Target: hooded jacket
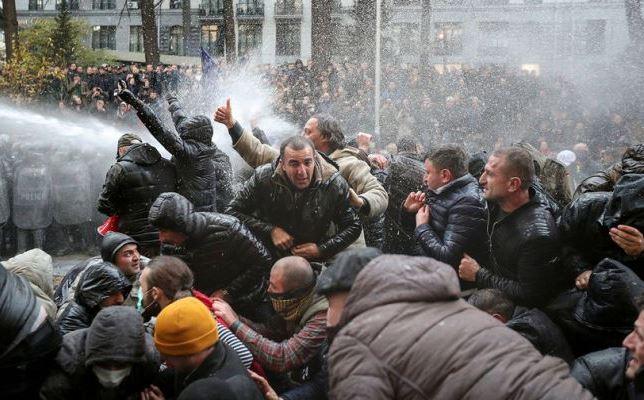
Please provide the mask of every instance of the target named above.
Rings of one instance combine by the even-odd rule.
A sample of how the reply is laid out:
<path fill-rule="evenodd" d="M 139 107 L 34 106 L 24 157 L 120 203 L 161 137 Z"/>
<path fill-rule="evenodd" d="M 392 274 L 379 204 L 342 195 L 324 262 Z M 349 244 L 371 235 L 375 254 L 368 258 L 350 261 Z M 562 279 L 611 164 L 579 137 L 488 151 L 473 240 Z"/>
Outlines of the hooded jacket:
<path fill-rule="evenodd" d="M 122 247 L 128 244 L 138 244 L 134 239 L 127 235 L 117 232 L 110 232 L 103 237 L 101 244 L 101 257 L 92 257 L 78 264 L 67 272 L 57 287 L 53 298 L 56 305 L 60 307 L 69 299 L 73 298 L 81 276 L 91 265 L 96 265 L 102 262 L 107 262 L 115 264 L 115 256 Z M 137 285 L 138 275 L 132 276 L 125 276 L 133 285 Z M 145 264 L 142 258 L 140 263 Z M 135 292 L 130 294 L 137 295 Z"/>
<path fill-rule="evenodd" d="M 630 174 L 644 174 L 644 144 L 639 144 L 634 146 L 629 147 L 622 156 L 622 160 L 616 163 L 603 171 L 598 172 L 582 181 L 574 193 L 574 198 L 578 198 L 581 194 L 589 192 L 611 192 L 618 181 L 623 175 Z"/>
<path fill-rule="evenodd" d="M 317 152 L 314 174 L 311 184 L 307 189 L 301 191 L 294 188 L 279 165 L 279 159 L 257 168 L 254 174 L 243 186 L 232 201 L 227 212 L 238 218 L 266 243 L 270 245 L 275 254 L 281 257 L 287 255 L 274 247 L 271 237 L 272 228 L 280 227 L 295 238 L 294 246 L 305 243 L 317 243 L 322 259 L 328 259 L 354 242 L 360 235 L 362 230 L 359 219 L 349 204 L 349 188 L 347 183 L 337 170 L 332 161 Z M 335 227 L 335 235 L 328 234 L 332 222 Z"/>
<path fill-rule="evenodd" d="M 458 297 L 460 293 L 458 279 L 452 267 L 429 258 L 392 255 L 383 255 L 373 260 L 359 273 L 348 297 L 340 322 L 341 328 L 331 346 L 328 360 L 330 371 L 330 399 L 350 399 L 442 399 L 593 399 L 592 395 L 584 390 L 569 374 L 567 365 L 559 359 L 541 355 L 529 342 L 490 316 L 474 308 Z"/>
<path fill-rule="evenodd" d="M 255 301 L 264 295 L 272 262 L 270 254 L 260 240 L 236 218 L 229 215 L 210 212 L 195 212 L 190 202 L 184 197 L 176 193 L 164 193 L 158 198 L 150 209 L 149 220 L 155 227 L 168 229 L 185 234 L 188 238 L 184 245 L 179 248 L 162 247 L 162 254 L 178 256 L 184 260 L 193 272 L 195 287 L 208 295 L 219 289 L 226 289 L 234 302 Z"/>
<path fill-rule="evenodd" d="M 57 307 L 53 300 L 53 264 L 51 256 L 41 250 L 36 248 L 15 256 L 7 261 L 3 261 L 2 265 L 9 271 L 28 280 L 34 293 L 37 298 L 39 303 L 44 307 L 47 314 L 53 321 L 56 317 Z"/>
<path fill-rule="evenodd" d="M 62 346 L 56 358 L 56 363 L 41 389 L 40 395 L 42 400 L 65 399 L 139 399 L 139 393 L 155 381 L 160 363 L 160 358 L 151 336 L 145 332 L 141 316 L 132 308 L 123 306 L 113 306 L 100 311 L 89 328 L 77 330 L 64 336 Z M 133 366 L 130 373 L 116 390 L 107 390 L 101 386 L 92 369 L 96 363 L 111 362 Z"/>
<path fill-rule="evenodd" d="M 150 206 L 161 193 L 175 190 L 175 171 L 170 162 L 164 159 L 152 145 L 145 143 L 131 146 L 129 150 L 111 167 L 107 174 L 103 189 L 98 201 L 98 211 L 106 215 L 119 215 L 119 232 L 125 233 L 136 240 L 143 246 L 158 247 L 158 231 L 148 223 L 147 217 Z"/>
<path fill-rule="evenodd" d="M 176 131 L 166 127 L 150 107 L 144 103 L 130 92 L 126 90 L 119 96 L 135 109 L 141 121 L 151 133 L 172 156 L 172 161 L 176 168 L 177 174 L 177 191 L 188 199 L 198 211 L 214 211 L 216 200 L 216 175 L 213 160 L 217 148 L 212 142 L 213 130 L 209 117 L 202 115 L 188 117 L 176 97 L 168 96 L 169 109 Z"/>
<path fill-rule="evenodd" d="M 561 247 L 559 232 L 551 211 L 541 203 L 535 190 L 530 188 L 530 201 L 508 215 L 499 217 L 498 205 L 488 203 L 488 214 L 487 231 L 490 243 L 491 268 L 482 265 L 476 276 L 476 285 L 480 288 L 492 288 L 501 290 L 518 305 L 529 307 L 541 306 L 565 288 L 569 274 L 562 270 L 560 263 Z"/>
<path fill-rule="evenodd" d="M 96 314 L 101 310 L 100 304 L 111 295 L 121 291 L 126 299 L 132 287 L 130 281 L 121 273 L 119 269 L 112 264 L 107 262 L 103 262 L 88 267 L 87 271 L 81 276 L 73 301 L 67 303 L 61 307 L 58 313 L 57 323 L 62 335 L 76 330 L 89 327 Z"/>

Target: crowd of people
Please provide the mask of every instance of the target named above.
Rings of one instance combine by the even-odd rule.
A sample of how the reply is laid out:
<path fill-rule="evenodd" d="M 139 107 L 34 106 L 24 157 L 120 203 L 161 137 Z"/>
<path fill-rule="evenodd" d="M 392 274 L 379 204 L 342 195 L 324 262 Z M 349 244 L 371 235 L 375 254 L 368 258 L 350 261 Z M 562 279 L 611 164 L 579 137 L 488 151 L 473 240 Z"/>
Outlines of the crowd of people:
<path fill-rule="evenodd" d="M 613 115 L 611 128 L 598 135 L 592 122 L 579 131 L 568 122 L 583 117 L 560 85 L 558 118 L 541 93 L 521 104 L 503 85 L 540 85 L 534 76 L 512 76 L 489 67 L 435 77 L 429 87 L 422 84 L 418 69 L 387 70 L 384 106 L 397 110 L 379 141 L 363 129 L 373 112 L 354 103 L 368 94 L 366 66 L 335 65 L 316 73 L 297 62 L 284 68 L 266 68 L 266 77 L 279 88 L 276 109 L 300 125 L 303 132 L 271 144 L 260 126 L 245 126 L 235 118 L 242 105 L 229 100 L 210 115 L 191 115 L 173 94 L 174 86 L 151 78 L 155 69 L 113 81 L 105 98 L 126 107 L 172 157 L 168 159 L 136 133 L 123 133 L 115 148 L 116 157 L 92 200 L 94 209 L 109 219 L 100 229 L 99 254 L 76 264 L 55 286 L 44 228 L 27 227 L 22 220 L 38 221 L 27 208 L 48 202 L 46 170 L 38 153 L 15 169 L 5 211 L 21 235 L 19 253 L 0 267 L 1 346 L 0 351 L 0 394 L 11 399 L 372 399 L 639 399 L 644 397 L 644 149 L 631 125 Z M 212 142 L 214 124 L 226 127 L 233 150 L 248 164 L 234 174 L 227 156 Z M 597 162 L 599 148 L 621 151 L 616 160 Z M 165 99 L 151 102 L 149 94 L 158 83 Z M 535 127 L 542 129 L 542 143 L 520 140 L 533 135 Z M 71 163 L 68 178 L 91 173 Z M 92 194 L 92 187 L 75 186 L 65 193 Z M 508 143 L 498 130 L 515 129 Z M 160 108 L 167 108 L 171 120 L 160 119 Z M 542 102 L 533 114 L 525 114 L 531 105 Z M 543 142 L 564 150 L 553 154 Z M 500 102 L 515 107 L 499 112 Z M 426 112 L 411 113 L 420 104 Z M 52 197 L 64 204 L 72 199 Z M 443 105 L 436 100 L 449 93 Z"/>

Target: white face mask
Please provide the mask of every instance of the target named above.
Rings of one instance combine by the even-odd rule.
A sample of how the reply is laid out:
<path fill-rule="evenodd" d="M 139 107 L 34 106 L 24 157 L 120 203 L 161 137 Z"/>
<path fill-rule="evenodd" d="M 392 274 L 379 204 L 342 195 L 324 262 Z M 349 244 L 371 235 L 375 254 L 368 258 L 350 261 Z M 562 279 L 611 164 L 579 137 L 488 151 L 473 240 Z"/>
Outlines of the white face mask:
<path fill-rule="evenodd" d="M 106 388 L 114 388 L 120 385 L 123 380 L 130 374 L 132 366 L 129 366 L 122 369 L 114 370 L 102 368 L 98 366 L 93 366 L 92 369 L 98 380 L 101 385 Z"/>

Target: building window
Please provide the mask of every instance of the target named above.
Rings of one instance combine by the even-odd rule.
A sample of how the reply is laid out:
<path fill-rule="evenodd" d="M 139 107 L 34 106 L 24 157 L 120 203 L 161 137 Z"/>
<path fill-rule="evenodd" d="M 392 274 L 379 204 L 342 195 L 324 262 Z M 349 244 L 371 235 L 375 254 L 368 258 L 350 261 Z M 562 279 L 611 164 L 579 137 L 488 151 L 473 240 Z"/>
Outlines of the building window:
<path fill-rule="evenodd" d="M 79 0 L 66 0 L 67 8 L 69 10 L 79 10 Z M 55 6 L 56 10 L 60 10 L 61 8 L 62 0 L 56 0 Z"/>
<path fill-rule="evenodd" d="M 170 0 L 169 8 L 172 9 L 180 9 L 182 6 L 182 1 L 180 0 Z"/>
<path fill-rule="evenodd" d="M 419 32 L 417 24 L 407 23 L 400 24 L 393 25 L 393 34 L 397 41 L 396 52 L 399 55 L 409 55 L 418 53 L 418 42 L 420 33 Z"/>
<path fill-rule="evenodd" d="M 207 15 L 223 15 L 223 0 L 202 0 L 200 8 L 205 11 Z"/>
<path fill-rule="evenodd" d="M 93 9 L 96 10 L 112 10 L 116 8 L 116 0 L 93 0 Z"/>
<path fill-rule="evenodd" d="M 281 23 L 276 25 L 276 56 L 298 56 L 300 53 L 300 23 Z"/>
<path fill-rule="evenodd" d="M 261 46 L 262 38 L 262 26 L 258 24 L 240 24 L 238 30 L 238 55 L 245 55 L 250 51 Z"/>
<path fill-rule="evenodd" d="M 260 16 L 264 14 L 264 5 L 262 0 L 239 0 L 237 4 L 237 16 L 255 16 L 260 15 Z"/>
<path fill-rule="evenodd" d="M 176 55 L 184 55 L 183 40 L 183 26 L 173 26 L 170 30 L 169 44 L 169 48 L 168 50 L 169 54 Z"/>
<path fill-rule="evenodd" d="M 116 26 L 94 26 L 92 33 L 92 49 L 105 49 L 116 50 L 115 39 L 116 30 Z"/>
<path fill-rule="evenodd" d="M 595 54 L 601 54 L 604 52 L 605 46 L 606 20 L 588 20 L 586 23 L 584 35 L 585 39 L 585 53 L 590 55 Z"/>
<path fill-rule="evenodd" d="M 34 11 L 43 10 L 44 6 L 44 0 L 29 0 L 28 6 L 28 10 L 30 11 Z"/>
<path fill-rule="evenodd" d="M 224 38 L 222 33 L 221 35 L 220 26 L 213 24 L 211 25 L 203 25 L 201 28 L 201 46 L 208 50 L 209 53 L 213 56 L 219 56 L 223 55 L 223 40 Z"/>
<path fill-rule="evenodd" d="M 436 23 L 435 26 L 436 32 L 434 48 L 434 55 L 457 55 L 461 53 L 463 48 L 462 37 L 462 24 L 453 22 L 444 22 L 442 23 Z"/>
<path fill-rule="evenodd" d="M 302 5 L 301 0 L 277 0 L 275 3 L 275 15 L 279 16 L 294 15 L 302 15 Z"/>
<path fill-rule="evenodd" d="M 130 26 L 130 30 L 129 49 L 130 52 L 144 52 L 143 31 L 142 26 Z"/>
<path fill-rule="evenodd" d="M 509 22 L 481 22 L 479 25 L 480 36 L 479 43 L 478 54 L 482 56 L 495 56 L 507 54 L 509 45 Z"/>

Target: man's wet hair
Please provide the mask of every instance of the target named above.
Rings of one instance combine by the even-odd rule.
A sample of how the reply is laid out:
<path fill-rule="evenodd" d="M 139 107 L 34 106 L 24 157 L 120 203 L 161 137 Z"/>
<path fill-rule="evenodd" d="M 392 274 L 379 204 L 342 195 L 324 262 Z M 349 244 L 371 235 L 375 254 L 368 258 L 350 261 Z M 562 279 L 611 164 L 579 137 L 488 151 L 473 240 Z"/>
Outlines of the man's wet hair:
<path fill-rule="evenodd" d="M 535 166 L 532 157 L 528 151 L 517 147 L 508 147 L 510 148 L 501 149 L 494 151 L 493 156 L 498 157 L 504 157 L 505 159 L 503 170 L 507 177 L 518 177 L 521 182 L 521 189 L 526 190 L 534 182 L 535 176 Z"/>
<path fill-rule="evenodd" d="M 431 151 L 425 156 L 425 160 L 430 161 L 434 167 L 440 170 L 445 169 L 450 171 L 454 179 L 460 178 L 461 177 L 468 173 L 468 156 L 462 147 L 452 144 L 447 144 L 438 147 Z"/>
<path fill-rule="evenodd" d="M 313 115 L 313 116 L 317 121 L 317 127 L 321 135 L 329 141 L 329 146 L 332 151 L 343 148 L 346 146 L 345 138 L 338 120 L 329 114 L 322 113 Z"/>
<path fill-rule="evenodd" d="M 315 155 L 315 147 L 312 141 L 306 137 L 299 135 L 295 135 L 297 136 L 292 136 L 286 139 L 281 143 L 280 148 L 280 158 L 284 157 L 285 150 L 287 147 L 293 150 L 298 151 L 303 150 L 310 147 Z"/>
<path fill-rule="evenodd" d="M 503 316 L 506 320 L 510 320 L 514 313 L 515 305 L 502 291 L 495 289 L 482 289 L 474 292 L 468 299 L 468 303 L 473 306 L 491 315 L 496 314 Z"/>

